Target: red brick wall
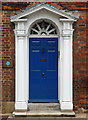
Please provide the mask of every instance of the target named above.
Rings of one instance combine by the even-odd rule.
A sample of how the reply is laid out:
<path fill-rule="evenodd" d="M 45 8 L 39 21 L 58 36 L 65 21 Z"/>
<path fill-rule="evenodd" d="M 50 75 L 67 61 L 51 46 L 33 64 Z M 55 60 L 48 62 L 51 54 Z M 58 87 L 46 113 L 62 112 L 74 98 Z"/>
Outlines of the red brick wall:
<path fill-rule="evenodd" d="M 74 106 L 74 110 L 78 109 L 77 108 L 76 106 L 82 107 L 84 108 L 88 108 L 88 87 L 88 70 L 87 72 L 88 64 L 88 52 L 87 47 L 88 43 L 87 39 L 88 35 L 87 36 L 88 29 L 87 25 L 88 25 L 87 19 L 86 18 L 88 17 L 87 14 L 87 4 L 85 3 L 66 3 L 61 2 L 59 3 L 48 3 L 50 4 L 61 9 L 67 9 L 71 11 L 75 14 L 80 14 L 80 16 L 77 22 L 74 23 L 74 30 L 73 49 L 73 92 Z M 2 59 L 5 60 L 12 60 L 13 62 L 13 67 L 11 68 L 2 68 L 2 80 L 3 78 L 2 87 L 2 100 L 5 101 L 14 101 L 15 95 L 15 40 L 13 31 L 14 27 L 14 23 L 11 23 L 10 20 L 10 15 L 16 14 L 16 12 L 20 12 L 21 10 L 26 8 L 28 4 L 28 7 L 37 5 L 35 4 L 37 3 L 24 3 L 26 2 L 20 3 L 4 3 L 3 1 L 2 6 L 3 9 L 2 14 L 2 29 L 3 27 L 2 34 Z M 38 2 L 37 4 L 39 4 Z"/>
<path fill-rule="evenodd" d="M 3 1 L 2 6 L 2 63 L 4 59 L 5 60 L 12 60 L 13 64 L 13 67 L 11 68 L 4 68 L 3 66 L 2 71 L 2 100 L 3 102 L 10 101 L 15 101 L 15 40 L 14 33 L 13 31 L 15 26 L 13 22 L 12 24 L 10 21 L 10 16 L 15 14 L 16 12 L 20 12 L 20 9 L 24 7 L 26 5 L 22 3 L 17 4 L 19 3 L 13 4 L 15 3 L 6 3 L 6 2 L 4 3 Z"/>
<path fill-rule="evenodd" d="M 0 112 L 1 110 L 1 106 L 2 94 L 2 27 L 1 23 L 2 23 L 1 19 L 2 15 L 1 17 L 2 13 L 2 10 L 1 12 L 2 8 L 2 4 L 0 4 Z"/>
<path fill-rule="evenodd" d="M 86 102 L 87 100 L 87 105 L 86 106 L 88 110 L 88 18 L 87 20 L 86 18 L 86 38 L 87 36 L 86 43 L 86 47 L 87 51 L 86 58 L 87 65 L 86 63 L 87 67 L 86 65 L 87 70 L 86 74 L 87 73 L 86 81 L 87 87 L 86 92 L 87 90 L 86 94 L 87 94 Z M 86 12 L 86 17 L 87 19 L 88 17 L 88 9 Z M 88 1 L 87 3 L 87 9 L 88 7 Z"/>
<path fill-rule="evenodd" d="M 2 18 L 2 28 L 3 26 L 2 35 L 3 33 L 2 40 L 2 59 L 5 60 L 12 60 L 13 62 L 13 68 L 3 68 L 2 71 L 2 78 L 3 82 L 2 83 L 3 87 L 2 92 L 2 97 L 3 101 L 9 101 L 14 100 L 14 82 L 15 76 L 14 78 L 15 74 L 15 71 L 14 73 L 15 67 L 15 61 L 14 63 L 15 57 L 15 53 L 14 48 L 15 50 L 15 44 L 13 31 L 14 27 L 12 24 L 11 22 L 10 24 L 10 18 L 9 18 L 12 13 L 13 15 L 12 11 L 8 11 L 4 10 L 2 12 L 3 17 Z"/>
<path fill-rule="evenodd" d="M 79 105 L 81 107 L 87 108 L 86 107 L 87 100 L 86 102 L 88 95 L 86 92 L 87 84 L 87 76 L 86 72 L 87 72 L 86 64 L 87 52 L 88 52 L 86 46 L 87 41 L 85 40 L 87 40 L 86 37 L 86 10 L 82 10 L 84 11 L 79 11 L 80 15 L 79 19 L 74 25 L 74 30 L 75 28 L 74 34 L 73 49 L 74 49 L 73 52 L 73 67 L 74 71 L 73 76 L 74 74 L 73 78 L 74 92 L 74 103 L 75 105 Z"/>

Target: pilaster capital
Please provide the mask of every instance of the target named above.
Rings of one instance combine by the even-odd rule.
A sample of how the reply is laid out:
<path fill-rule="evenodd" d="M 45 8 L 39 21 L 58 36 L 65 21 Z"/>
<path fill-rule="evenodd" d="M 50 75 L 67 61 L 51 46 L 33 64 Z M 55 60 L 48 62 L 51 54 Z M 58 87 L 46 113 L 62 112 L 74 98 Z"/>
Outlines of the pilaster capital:
<path fill-rule="evenodd" d="M 23 37 L 27 36 L 26 31 L 27 30 L 18 29 L 14 29 L 14 33 L 16 36 Z"/>
<path fill-rule="evenodd" d="M 74 29 L 63 29 L 62 32 L 62 36 L 65 37 L 71 37 L 69 36 L 73 35 L 73 33 Z"/>
<path fill-rule="evenodd" d="M 19 36 L 24 36 L 24 37 L 28 35 L 26 35 L 25 22 L 27 21 L 21 21 L 23 20 L 19 21 L 16 21 L 15 24 L 14 34 L 18 37 Z"/>
<path fill-rule="evenodd" d="M 74 28 L 73 30 L 72 25 L 74 21 L 73 19 L 60 19 L 60 20 L 62 23 L 62 27 L 61 36 L 66 37 L 71 37 L 73 34 Z"/>

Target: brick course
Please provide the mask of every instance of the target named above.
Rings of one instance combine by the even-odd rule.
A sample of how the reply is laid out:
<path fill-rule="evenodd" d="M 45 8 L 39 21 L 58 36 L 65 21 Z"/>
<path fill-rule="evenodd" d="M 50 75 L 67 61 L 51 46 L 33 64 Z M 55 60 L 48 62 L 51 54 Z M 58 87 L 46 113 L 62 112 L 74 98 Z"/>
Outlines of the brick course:
<path fill-rule="evenodd" d="M 88 48 L 87 50 L 88 42 L 88 27 L 87 12 L 88 8 L 87 3 L 69 3 L 61 2 L 59 3 L 49 2 L 50 5 L 57 7 L 60 9 L 64 9 L 68 11 L 72 11 L 74 15 L 75 14 L 80 14 L 80 16 L 77 22 L 74 23 L 73 27 L 74 27 L 73 46 L 73 94 L 74 110 L 77 110 L 78 107 L 82 107 L 86 109 L 88 109 L 88 70 Z M 13 22 L 12 24 L 10 21 L 10 16 L 16 14 L 16 12 L 20 12 L 20 11 L 29 7 L 34 6 L 37 4 L 41 4 L 39 2 L 35 3 L 35 2 L 14 2 L 15 3 L 9 2 L 3 2 L 2 5 L 2 24 L 1 22 L 2 28 L 2 45 L 0 40 L 0 53 L 2 56 L 2 58 L 0 54 L 0 60 L 1 61 L 4 60 L 12 60 L 13 62 L 13 67 L 11 68 L 2 68 L 2 101 L 5 102 L 14 102 L 15 98 L 15 40 L 14 33 L 13 31 L 15 26 Z M 1 70 L 1 65 L 2 67 L 1 62 L 0 63 L 0 72 Z M 2 48 L 2 54 L 1 52 L 1 46 Z"/>

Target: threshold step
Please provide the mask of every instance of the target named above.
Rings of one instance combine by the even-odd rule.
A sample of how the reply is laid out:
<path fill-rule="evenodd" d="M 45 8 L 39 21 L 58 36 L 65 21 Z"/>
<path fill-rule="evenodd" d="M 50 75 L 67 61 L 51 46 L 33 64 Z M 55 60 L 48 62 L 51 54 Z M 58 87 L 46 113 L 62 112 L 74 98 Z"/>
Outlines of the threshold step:
<path fill-rule="evenodd" d="M 57 111 L 53 110 L 43 110 L 45 111 L 38 110 L 36 111 L 32 110 L 34 111 L 20 112 L 13 112 L 12 118 L 13 117 L 22 117 L 20 116 L 27 117 L 63 117 L 61 116 L 65 117 L 63 116 L 68 117 L 74 117 L 75 115 L 75 113 L 73 111 L 69 112 L 63 112 L 59 111 L 55 110 Z"/>
<path fill-rule="evenodd" d="M 60 107 L 59 103 L 29 103 L 28 107 L 29 109 L 29 111 L 34 110 L 59 110 L 60 108 Z"/>

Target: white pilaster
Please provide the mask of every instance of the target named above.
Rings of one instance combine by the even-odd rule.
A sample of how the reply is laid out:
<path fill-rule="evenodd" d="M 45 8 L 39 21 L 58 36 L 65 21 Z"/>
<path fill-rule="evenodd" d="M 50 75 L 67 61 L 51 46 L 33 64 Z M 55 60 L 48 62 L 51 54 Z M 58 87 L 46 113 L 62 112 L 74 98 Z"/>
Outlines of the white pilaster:
<path fill-rule="evenodd" d="M 61 95 L 62 93 L 61 97 L 62 95 L 60 102 L 60 106 L 61 110 L 73 110 L 73 101 L 72 94 L 73 96 L 72 89 L 72 85 L 73 87 L 72 82 L 72 37 L 73 31 L 72 26 L 72 22 L 65 21 L 61 21 L 63 22 L 63 28 L 61 36 L 62 36 L 63 44 L 63 49 L 62 64 L 62 76 L 63 74 L 61 84 L 62 85 L 61 88 Z"/>
<path fill-rule="evenodd" d="M 16 74 L 15 85 L 15 110 L 27 110 L 28 98 L 27 99 L 28 95 L 27 93 L 28 93 L 27 89 L 26 85 L 27 87 L 27 82 L 28 80 L 27 75 L 28 77 L 27 73 L 28 75 L 27 70 L 27 64 L 26 66 L 27 62 L 27 48 L 26 50 L 27 46 L 27 39 L 24 28 L 24 22 L 18 22 L 17 24 L 16 22 L 15 35 L 15 53 L 16 57 L 15 55 L 16 61 L 16 72 L 15 76 Z"/>

